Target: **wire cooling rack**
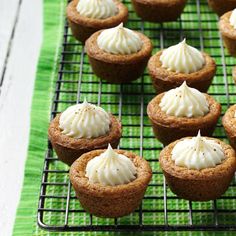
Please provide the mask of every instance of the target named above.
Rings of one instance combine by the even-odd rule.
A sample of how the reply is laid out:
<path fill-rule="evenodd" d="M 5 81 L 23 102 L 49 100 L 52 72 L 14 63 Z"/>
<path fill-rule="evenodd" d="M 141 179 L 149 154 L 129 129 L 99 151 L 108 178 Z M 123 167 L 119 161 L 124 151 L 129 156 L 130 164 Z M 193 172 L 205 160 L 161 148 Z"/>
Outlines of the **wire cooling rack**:
<path fill-rule="evenodd" d="M 161 230 L 166 231 L 189 230 L 236 230 L 236 183 L 234 179 L 227 192 L 220 199 L 203 203 L 187 201 L 176 197 L 169 189 L 159 167 L 158 158 L 162 145 L 154 137 L 146 112 L 146 107 L 148 103 L 155 95 L 149 76 L 145 71 L 143 77 L 132 83 L 123 85 L 112 85 L 98 79 L 92 72 L 83 46 L 74 39 L 66 22 L 65 23 L 58 78 L 56 85 L 52 108 L 51 118 L 71 105 L 82 101 L 85 97 L 88 101 L 101 106 L 108 111 L 119 117 L 123 125 L 123 135 L 120 145 L 121 149 L 133 151 L 148 160 L 153 170 L 153 178 L 148 188 L 140 208 L 128 216 L 116 219 L 104 219 L 96 217 L 84 212 L 75 196 L 68 177 L 68 166 L 59 162 L 49 142 L 44 164 L 38 211 L 38 223 L 43 229 L 58 231 L 150 231 Z M 217 74 L 209 91 L 222 105 L 222 115 L 230 104 L 236 103 L 235 90 L 231 75 L 232 67 L 236 62 L 227 53 L 223 47 L 222 39 L 217 27 L 218 17 L 208 7 L 206 1 L 189 0 L 184 12 L 177 22 L 158 24 L 143 22 L 136 16 L 129 0 L 125 2 L 129 9 L 129 22 L 125 25 L 132 29 L 141 31 L 153 41 L 154 47 L 154 53 L 161 49 L 177 43 L 186 36 L 188 43 L 210 54 L 216 61 L 218 67 Z M 224 132 L 220 121 L 215 131 L 214 136 L 226 141 Z"/>

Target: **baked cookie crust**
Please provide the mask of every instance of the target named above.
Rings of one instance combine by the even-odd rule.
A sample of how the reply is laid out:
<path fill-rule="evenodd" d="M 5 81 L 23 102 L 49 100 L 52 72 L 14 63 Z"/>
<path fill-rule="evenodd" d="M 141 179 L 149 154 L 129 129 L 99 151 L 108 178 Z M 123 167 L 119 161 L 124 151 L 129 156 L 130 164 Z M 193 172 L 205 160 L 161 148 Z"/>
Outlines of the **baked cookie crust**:
<path fill-rule="evenodd" d="M 230 17 L 232 13 L 232 11 L 230 11 L 221 16 L 219 23 L 219 29 L 222 34 L 222 39 L 223 37 L 224 44 L 228 51 L 232 56 L 236 56 L 236 30 L 230 23 Z"/>
<path fill-rule="evenodd" d="M 69 177 L 78 198 L 83 208 L 90 213 L 96 216 L 103 217 L 113 218 L 122 216 L 127 215 L 134 211 L 140 204 L 144 195 L 149 182 L 150 182 L 152 176 L 152 172 L 150 166 L 147 161 L 140 157 L 130 152 L 125 151 L 121 150 L 114 150 L 118 153 L 126 156 L 131 159 L 135 166 L 137 171 L 137 178 L 128 184 L 124 184 L 115 186 L 104 186 L 100 184 L 96 183 L 97 184 L 90 183 L 87 177 L 85 177 L 85 172 L 88 161 L 104 152 L 106 150 L 97 150 L 86 153 L 74 162 L 70 169 Z"/>
<path fill-rule="evenodd" d="M 207 137 L 207 138 L 215 141 L 220 144 L 224 152 L 226 159 L 220 164 L 213 168 L 208 168 L 200 170 L 191 170 L 184 167 L 176 166 L 174 162 L 171 158 L 171 153 L 175 145 L 182 140 L 187 138 L 180 139 L 174 142 L 164 148 L 160 154 L 160 165 L 166 178 L 167 183 L 171 190 L 178 196 L 185 199 L 195 201 L 204 201 L 213 200 L 221 196 L 227 189 L 234 175 L 236 168 L 236 161 L 235 152 L 231 146 L 217 139 Z"/>
<path fill-rule="evenodd" d="M 232 76 L 235 84 L 236 86 L 236 66 L 234 66 L 232 72 Z"/>
<path fill-rule="evenodd" d="M 236 110 L 236 105 L 233 105 L 228 109 L 222 119 L 222 123 L 224 127 L 226 133 L 232 147 L 236 150 L 236 118 L 234 118 L 234 117 Z"/>
<path fill-rule="evenodd" d="M 162 93 L 153 98 L 149 103 L 147 107 L 147 113 L 152 125 L 154 133 L 157 139 L 166 145 L 174 141 L 183 137 L 192 136 L 196 136 L 201 129 L 201 134 L 205 136 L 211 136 L 214 131 L 216 125 L 220 116 L 221 112 L 221 105 L 217 102 L 210 95 L 204 94 L 205 95 L 209 105 L 209 113 L 202 117 L 189 118 L 187 117 L 180 117 L 170 116 L 161 110 L 160 104 L 161 100 L 165 93 Z"/>
<path fill-rule="evenodd" d="M 116 5 L 118 9 L 118 13 L 115 15 L 111 17 L 104 19 L 95 19 L 87 17 L 80 15 L 76 9 L 77 3 L 78 5 L 79 0 L 73 0 L 68 4 L 66 12 L 69 25 L 75 38 L 83 43 L 94 33 L 99 30 L 114 27 L 118 25 L 122 22 L 126 22 L 128 18 L 128 10 L 126 6 L 119 1 L 117 0 L 113 0 Z"/>
<path fill-rule="evenodd" d="M 164 22 L 175 21 L 181 14 L 184 8 L 187 1 L 188 0 L 132 0 L 132 2 L 134 9 L 138 16 L 142 18 L 143 20 L 153 22 Z"/>
<path fill-rule="evenodd" d="M 108 53 L 98 47 L 97 42 L 97 37 L 101 34 L 102 30 L 95 33 L 86 41 L 85 46 L 89 59 L 91 65 L 94 73 L 99 77 L 106 80 L 111 83 L 127 83 L 131 81 L 139 78 L 142 74 L 144 70 L 151 55 L 152 49 L 152 44 L 150 39 L 146 36 L 141 33 L 136 32 L 139 36 L 143 43 L 141 50 L 136 53 L 131 54 L 127 55 L 117 55 Z"/>
<path fill-rule="evenodd" d="M 220 16 L 229 11 L 234 9 L 235 7 L 236 9 L 236 0 L 208 0 L 208 4 L 213 10 L 214 11 Z"/>
<path fill-rule="evenodd" d="M 111 123 L 110 126 L 110 132 L 106 135 L 95 138 L 88 139 L 84 138 L 77 139 L 73 138 L 61 133 L 61 128 L 60 130 L 59 124 L 60 114 L 58 114 L 51 122 L 49 126 L 48 133 L 49 139 L 60 160 L 69 165 L 70 165 L 80 156 L 84 153 L 96 149 L 107 148 L 109 142 L 113 148 L 117 148 L 122 134 L 122 127 L 120 121 L 112 115 L 110 114 Z"/>
<path fill-rule="evenodd" d="M 188 74 L 174 72 L 162 67 L 162 64 L 160 60 L 163 50 L 158 52 L 149 59 L 148 66 L 148 71 L 151 77 L 153 85 L 157 93 L 158 94 L 179 86 L 186 80 L 187 85 L 191 87 L 195 88 L 202 92 L 206 92 L 211 84 L 216 72 L 216 65 L 214 60 L 206 53 L 202 53 L 205 59 L 205 65 L 199 71 Z"/>

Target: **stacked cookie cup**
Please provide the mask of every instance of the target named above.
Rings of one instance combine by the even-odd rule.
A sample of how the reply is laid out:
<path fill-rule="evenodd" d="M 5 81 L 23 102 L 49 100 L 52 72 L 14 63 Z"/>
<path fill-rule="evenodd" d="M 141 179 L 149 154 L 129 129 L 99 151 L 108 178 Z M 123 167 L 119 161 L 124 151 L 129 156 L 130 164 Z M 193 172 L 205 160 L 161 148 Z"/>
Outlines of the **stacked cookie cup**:
<path fill-rule="evenodd" d="M 157 53 L 151 57 L 148 63 L 148 70 L 154 86 L 158 95 L 151 100 L 147 107 L 147 113 L 151 123 L 155 137 L 165 146 L 160 155 L 159 162 L 167 183 L 173 193 L 179 197 L 187 200 L 196 201 L 205 201 L 214 200 L 224 194 L 228 188 L 233 178 L 236 168 L 236 158 L 234 148 L 218 139 L 211 138 L 219 119 L 221 112 L 221 105 L 212 97 L 206 93 L 213 80 L 216 70 L 216 65 L 213 59 L 205 53 L 201 52 L 187 44 L 186 39 L 178 44 Z M 231 117 L 235 115 L 232 111 L 228 111 L 223 119 L 223 123 L 232 145 L 233 144 L 232 123 Z"/>
<path fill-rule="evenodd" d="M 79 200 L 84 209 L 92 214 L 101 217 L 107 217 L 111 218 L 120 217 L 131 213 L 139 206 L 141 202 L 152 176 L 152 171 L 147 161 L 133 153 L 115 149 L 119 144 L 122 133 L 122 129 L 120 121 L 111 114 L 108 113 L 102 108 L 89 103 L 86 100 L 82 103 L 68 107 L 65 111 L 58 115 L 51 121 L 48 131 L 49 138 L 58 157 L 61 161 L 70 166 L 70 179 Z"/>

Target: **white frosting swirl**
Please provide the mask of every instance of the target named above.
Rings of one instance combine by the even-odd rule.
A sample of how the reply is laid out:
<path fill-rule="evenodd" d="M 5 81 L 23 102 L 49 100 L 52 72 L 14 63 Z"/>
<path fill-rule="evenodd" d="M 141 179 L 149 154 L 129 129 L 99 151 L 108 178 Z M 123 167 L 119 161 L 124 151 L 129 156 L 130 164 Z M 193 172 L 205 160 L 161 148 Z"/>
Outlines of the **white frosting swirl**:
<path fill-rule="evenodd" d="M 197 136 L 198 137 L 193 137 L 189 139 L 188 138 L 178 142 L 174 147 L 172 151 L 172 159 L 175 163 L 175 165 L 188 168 L 189 169 L 201 170 L 202 169 L 214 167 L 218 164 L 220 164 L 225 158 L 224 152 L 221 146 L 215 140 L 211 140 L 204 137 L 201 137 L 200 130 Z"/>
<path fill-rule="evenodd" d="M 199 51 L 195 48 L 190 46 L 187 44 L 185 38 L 183 41 L 176 45 L 172 46 L 168 48 L 163 51 L 161 57 L 160 55 L 160 60 L 162 63 L 162 67 L 166 68 L 171 71 L 173 71 L 179 73 L 183 73 L 187 74 L 195 72 L 199 70 L 203 67 L 205 63 L 205 59 L 200 51 Z"/>
<path fill-rule="evenodd" d="M 132 181 L 136 178 L 136 168 L 132 161 L 127 157 L 124 155 L 116 153 L 109 144 L 108 148 L 105 152 L 98 156 L 92 159 L 87 163 L 86 170 L 86 174 L 85 176 L 89 178 L 89 182 L 93 183 L 97 183 L 101 184 L 105 186 L 113 186 L 117 185 L 130 183 Z"/>
<path fill-rule="evenodd" d="M 116 27 L 108 29 L 103 30 L 101 34 L 98 36 L 97 41 L 98 47 L 103 50 L 109 53 L 114 54 L 118 54 L 125 55 L 135 53 L 139 51 L 142 47 L 143 43 L 141 39 L 137 33 L 131 30 L 124 27 L 123 28 L 123 23 L 122 23 Z"/>
<path fill-rule="evenodd" d="M 179 117 L 187 117 L 191 118 L 195 117 L 199 117 L 203 116 L 209 112 L 209 105 L 207 100 L 204 94 L 200 92 L 196 89 L 188 87 L 185 81 L 184 81 L 182 85 L 180 87 L 167 91 L 164 96 L 163 96 L 159 105 L 162 111 L 166 113 L 167 115 Z"/>
<path fill-rule="evenodd" d="M 79 1 L 76 8 L 80 15 L 90 18 L 97 19 L 105 19 L 113 16 L 117 14 L 118 10 L 113 0 L 79 0 Z"/>
<path fill-rule="evenodd" d="M 236 10 L 235 8 L 232 12 L 232 13 L 229 20 L 231 25 L 231 27 L 232 25 L 235 30 L 236 28 Z"/>
<path fill-rule="evenodd" d="M 89 103 L 85 100 L 82 104 L 77 104 L 69 107 L 61 114 L 59 122 L 60 128 L 62 130 L 62 134 L 64 134 L 77 139 L 82 138 L 95 138 L 104 135 L 109 132 L 110 127 L 110 119 L 109 115 L 105 110 L 100 107 L 93 105 Z"/>

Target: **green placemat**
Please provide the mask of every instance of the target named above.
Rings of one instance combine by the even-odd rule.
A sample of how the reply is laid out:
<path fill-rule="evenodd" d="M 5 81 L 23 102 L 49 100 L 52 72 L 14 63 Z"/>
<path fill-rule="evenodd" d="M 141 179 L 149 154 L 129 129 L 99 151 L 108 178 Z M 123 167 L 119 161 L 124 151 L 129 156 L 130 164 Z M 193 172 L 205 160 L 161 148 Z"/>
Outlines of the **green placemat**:
<path fill-rule="evenodd" d="M 39 194 L 39 190 L 43 166 L 44 156 L 47 146 L 47 129 L 49 120 L 54 87 L 55 78 L 57 78 L 57 69 L 59 57 L 61 40 L 62 40 L 64 21 L 64 16 L 66 1 L 62 0 L 44 0 L 44 38 L 39 61 L 38 66 L 34 90 L 31 115 L 31 126 L 30 139 L 28 151 L 28 157 L 26 163 L 24 180 L 20 203 L 18 207 L 14 230 L 14 235 L 26 236 L 27 235 L 42 235 L 40 232 L 36 233 L 38 230 L 36 221 L 37 219 L 37 205 Z"/>
<path fill-rule="evenodd" d="M 37 73 L 31 116 L 31 130 L 29 150 L 25 171 L 25 176 L 21 199 L 17 213 L 14 235 L 75 235 L 79 233 L 50 233 L 41 229 L 37 225 L 37 210 L 40 184 L 45 152 L 47 147 L 47 130 L 50 114 L 51 103 L 56 80 L 63 32 L 64 16 L 66 0 L 44 0 L 44 40 Z M 217 74 L 209 92 L 222 104 L 223 112 L 227 109 L 228 103 L 236 103 L 235 89 L 231 76 L 231 69 L 236 61 L 223 52 L 216 23 L 217 19 L 215 14 L 211 14 L 205 0 L 201 1 L 189 0 L 182 18 L 182 22 L 163 23 L 164 25 L 148 23 L 141 24 L 132 9 L 130 2 L 126 1 L 130 11 L 128 27 L 137 30 L 143 28 L 145 33 L 154 42 L 154 53 L 159 50 L 162 46 L 166 47 L 178 43 L 182 37 L 186 37 L 189 44 L 204 50 L 214 57 L 218 66 Z M 143 76 L 144 86 L 141 85 L 141 79 L 123 87 L 121 119 L 124 126 L 121 148 L 125 149 L 131 148 L 139 154 L 140 140 L 140 102 L 142 98 L 137 93 L 144 92 L 144 114 L 143 119 L 144 125 L 143 156 L 150 161 L 153 170 L 159 171 L 158 163 L 150 160 L 158 156 L 161 145 L 153 136 L 145 110 L 147 104 L 155 94 L 148 75 Z M 114 114 L 119 115 L 120 89 L 119 85 L 100 84 L 98 79 L 91 72 L 91 68 L 85 55 L 83 67 L 83 73 L 80 90 L 82 98 L 86 96 L 89 102 L 97 103 L 99 99 L 98 95 L 102 94 L 100 101 L 103 107 Z M 61 93 L 58 110 L 62 111 L 69 105 L 66 101 L 76 102 L 78 86 L 77 82 L 80 69 L 80 59 L 81 46 L 77 44 L 73 37 L 69 36 L 70 45 L 65 49 L 69 54 L 65 57 L 65 61 L 74 62 L 65 66 L 64 71 L 74 71 L 74 74 L 64 73 L 62 88 L 67 93 Z M 169 211 L 168 218 L 170 224 L 189 224 L 188 202 L 181 199 L 173 199 L 173 195 L 168 188 L 167 193 L 168 198 L 167 202 Z M 164 225 L 164 211 L 156 214 L 144 214 L 143 224 L 152 224 L 156 222 Z M 205 213 L 197 212 L 192 215 L 194 223 L 199 222 L 199 224 L 204 222 L 210 224 L 214 222 L 213 213 Z M 50 224 L 63 224 L 64 218 L 64 212 L 52 215 L 49 211 L 45 216 L 45 223 Z M 143 203 L 144 209 L 163 209 L 163 200 L 155 200 L 145 199 Z M 69 224 L 86 224 L 88 217 L 83 212 L 79 218 L 77 213 L 70 213 L 69 218 Z M 236 201 L 231 198 L 218 200 L 218 209 L 235 209 Z M 236 216 L 224 214 L 218 214 L 218 221 L 223 224 L 235 224 Z M 50 208 L 60 209 L 65 207 L 65 202 L 48 199 L 45 204 Z M 212 202 L 206 203 L 193 203 L 192 207 L 196 211 L 200 209 L 213 209 Z M 163 196 L 163 187 L 149 187 L 146 195 L 156 195 Z M 137 223 L 137 213 L 120 219 L 120 223 Z M 67 194 L 67 188 L 52 187 L 48 189 L 50 194 Z M 68 181 L 68 177 L 51 174 L 48 181 Z M 55 169 L 66 170 L 66 166 L 58 161 L 50 165 L 51 170 Z M 214 135 L 224 139 L 224 133 L 222 127 L 218 126 Z M 163 180 L 162 175 L 153 175 L 153 182 L 161 184 Z M 70 208 L 80 208 L 79 202 L 73 199 L 70 203 Z M 236 187 L 230 187 L 225 196 L 234 196 Z M 95 218 L 94 222 L 98 224 L 108 223 L 112 221 Z M 225 81 L 228 80 L 229 99 L 227 99 Z M 227 66 L 225 71 L 222 66 L 225 62 Z M 179 235 L 190 235 L 180 231 Z M 199 232 L 195 232 L 191 235 L 199 235 Z M 150 233 L 144 233 L 141 235 L 150 235 Z M 175 212 L 181 208 L 182 212 Z M 155 235 L 161 235 L 157 231 Z M 104 235 L 102 232 L 96 235 Z M 68 82 L 75 81 L 75 83 Z"/>

